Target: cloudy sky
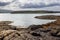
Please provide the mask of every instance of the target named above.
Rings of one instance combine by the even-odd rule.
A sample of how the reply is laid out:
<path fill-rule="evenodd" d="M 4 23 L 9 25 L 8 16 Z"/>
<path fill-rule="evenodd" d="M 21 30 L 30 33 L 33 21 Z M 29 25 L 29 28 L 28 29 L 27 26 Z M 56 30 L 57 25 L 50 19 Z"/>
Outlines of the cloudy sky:
<path fill-rule="evenodd" d="M 0 2 L 11 2 L 13 0 L 0 0 Z"/>
<path fill-rule="evenodd" d="M 60 8 L 60 0 L 0 0 L 0 9 L 16 9 L 27 8 L 39 8 L 44 7 L 45 10 L 47 6 L 48 8 L 49 6 L 48 10 L 49 9 L 51 5 L 52 8 L 52 6 L 56 7 L 54 6 L 59 6 Z M 28 7 L 28 5 L 29 5 L 29 6 Z M 2 7 L 3 7 L 4 8 L 2 8 Z"/>

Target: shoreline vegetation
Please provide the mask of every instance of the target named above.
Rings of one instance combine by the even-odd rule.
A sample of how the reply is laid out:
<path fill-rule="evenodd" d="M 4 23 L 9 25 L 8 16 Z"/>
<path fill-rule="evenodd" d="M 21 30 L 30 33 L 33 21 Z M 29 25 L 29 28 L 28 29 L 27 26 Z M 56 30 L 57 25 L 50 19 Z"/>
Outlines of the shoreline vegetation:
<path fill-rule="evenodd" d="M 39 19 L 37 18 L 41 19 L 53 19 L 51 20 L 56 19 L 56 21 L 47 23 L 46 24 L 38 25 L 31 25 L 27 28 L 18 28 L 18 26 L 10 25 L 10 24 L 14 22 L 10 21 L 1 21 L 0 24 L 0 40 L 60 40 L 60 18 L 59 20 L 60 17 L 58 16 L 50 15 L 47 15 L 43 16 L 36 16 L 35 18 Z M 48 17 L 49 18 L 47 18 L 47 17 Z"/>

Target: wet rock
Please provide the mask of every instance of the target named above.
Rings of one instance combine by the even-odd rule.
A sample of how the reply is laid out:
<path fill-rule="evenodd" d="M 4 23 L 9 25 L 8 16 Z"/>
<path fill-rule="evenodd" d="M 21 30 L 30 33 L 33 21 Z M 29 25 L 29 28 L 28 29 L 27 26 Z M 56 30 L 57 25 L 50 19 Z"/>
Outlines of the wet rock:
<path fill-rule="evenodd" d="M 43 28 L 42 27 L 41 25 L 31 25 L 27 28 L 31 30 L 35 30 L 39 28 Z"/>

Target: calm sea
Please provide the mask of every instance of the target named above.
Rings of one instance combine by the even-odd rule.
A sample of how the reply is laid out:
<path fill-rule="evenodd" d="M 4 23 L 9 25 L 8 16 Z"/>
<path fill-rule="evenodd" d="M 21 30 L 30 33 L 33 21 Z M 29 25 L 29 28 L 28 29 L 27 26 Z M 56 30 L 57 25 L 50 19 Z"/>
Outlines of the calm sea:
<path fill-rule="evenodd" d="M 1 13 L 0 16 L 0 21 L 13 21 L 12 25 L 19 26 L 20 28 L 20 26 L 24 27 L 28 27 L 30 25 L 34 25 L 32 24 L 39 25 L 43 24 L 54 21 L 56 20 L 45 20 L 33 18 L 36 16 L 49 15 L 60 15 L 59 13 L 55 13 L 51 14 L 48 13 L 44 14 L 21 14 L 23 13 L 19 14 L 15 14 L 5 13 Z"/>

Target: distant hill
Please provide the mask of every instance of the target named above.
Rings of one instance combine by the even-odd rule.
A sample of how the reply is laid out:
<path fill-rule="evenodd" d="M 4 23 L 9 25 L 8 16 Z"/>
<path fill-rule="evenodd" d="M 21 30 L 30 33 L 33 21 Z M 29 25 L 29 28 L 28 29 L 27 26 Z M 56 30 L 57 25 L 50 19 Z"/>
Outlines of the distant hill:
<path fill-rule="evenodd" d="M 60 13 L 60 11 L 51 11 L 39 10 L 41 11 L 35 10 L 37 11 L 14 11 L 10 13 Z"/>
<path fill-rule="evenodd" d="M 13 11 L 11 10 L 6 10 L 0 9 L 0 13 L 9 13 Z"/>

